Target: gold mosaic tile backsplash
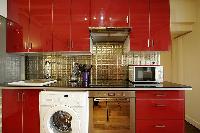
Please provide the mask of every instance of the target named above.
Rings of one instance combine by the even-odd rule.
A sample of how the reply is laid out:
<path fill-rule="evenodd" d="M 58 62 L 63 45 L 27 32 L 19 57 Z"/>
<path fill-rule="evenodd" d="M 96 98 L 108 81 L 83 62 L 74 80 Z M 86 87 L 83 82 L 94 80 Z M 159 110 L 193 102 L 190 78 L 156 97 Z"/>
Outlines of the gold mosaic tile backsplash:
<path fill-rule="evenodd" d="M 95 79 L 116 80 L 114 79 L 120 80 L 124 80 L 128 78 L 128 66 L 129 64 L 134 65 L 132 64 L 139 65 L 159 65 L 160 63 L 160 53 L 158 52 L 144 52 L 126 53 L 124 50 L 124 44 L 122 43 L 110 43 L 106 43 L 102 42 L 104 43 L 97 43 L 93 45 L 92 55 L 71 55 L 55 54 L 31 56 L 26 56 L 26 62 L 25 60 L 26 66 L 26 79 L 40 79 L 47 78 L 46 72 L 50 72 L 49 78 L 58 79 L 70 80 L 73 67 L 73 63 L 85 64 L 92 65 L 91 74 L 91 79 Z"/>

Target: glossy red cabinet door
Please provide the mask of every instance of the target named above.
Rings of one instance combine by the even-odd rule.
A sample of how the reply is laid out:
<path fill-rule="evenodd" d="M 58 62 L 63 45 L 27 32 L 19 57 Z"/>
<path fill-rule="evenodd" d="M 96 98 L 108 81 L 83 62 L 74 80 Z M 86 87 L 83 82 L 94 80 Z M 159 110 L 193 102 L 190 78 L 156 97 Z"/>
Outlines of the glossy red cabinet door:
<path fill-rule="evenodd" d="M 53 51 L 69 51 L 70 49 L 70 33 L 71 29 L 70 24 L 70 7 L 71 1 L 69 0 L 61 0 L 57 1 L 58 0 L 54 1 L 53 12 Z"/>
<path fill-rule="evenodd" d="M 22 120 L 22 101 L 21 97 L 22 93 L 22 90 L 2 90 L 2 133 L 22 133 L 22 125 L 23 127 Z"/>
<path fill-rule="evenodd" d="M 7 19 L 8 17 L 7 24 L 7 37 L 6 51 L 9 52 L 25 52 L 29 49 L 27 47 L 28 39 L 29 21 L 29 0 L 7 0 Z M 15 41 L 10 41 L 12 40 L 16 40 L 17 38 L 18 43 L 15 43 Z M 19 43 L 19 39 L 20 41 L 22 35 L 22 42 Z M 17 37 L 20 35 L 20 38 Z M 17 33 L 19 32 L 20 34 Z M 16 26 L 17 25 L 19 26 Z"/>
<path fill-rule="evenodd" d="M 22 27 L 18 24 L 12 21 L 7 19 L 6 26 L 6 44 L 7 42 L 6 51 L 9 52 L 23 52 L 25 50 L 23 46 L 23 31 Z"/>
<path fill-rule="evenodd" d="M 52 51 L 52 0 L 30 0 L 30 21 L 29 42 L 29 51 L 32 52 L 47 52 Z"/>
<path fill-rule="evenodd" d="M 23 119 L 24 117 L 23 121 L 24 125 L 23 123 L 23 129 L 24 133 L 40 133 L 40 127 L 39 110 L 39 94 L 40 90 L 36 90 L 38 89 L 34 90 L 23 90 Z"/>
<path fill-rule="evenodd" d="M 136 133 L 182 133 L 186 132 L 184 130 L 184 120 L 136 120 L 137 127 L 136 129 Z"/>
<path fill-rule="evenodd" d="M 128 27 L 129 25 L 129 0 L 109 0 L 92 0 L 91 3 L 91 27 Z"/>
<path fill-rule="evenodd" d="M 157 51 L 167 51 L 171 45 L 170 27 L 170 11 L 169 0 L 150 0 L 150 11 L 151 19 L 150 23 L 151 27 L 151 40 L 152 50 Z"/>
<path fill-rule="evenodd" d="M 90 0 L 73 0 L 71 4 L 71 51 L 89 51 L 90 49 L 89 31 L 88 26 L 89 28 L 89 21 L 90 15 L 89 17 L 90 9 Z"/>
<path fill-rule="evenodd" d="M 144 51 L 149 50 L 148 42 L 149 38 L 150 31 L 149 26 L 149 0 L 131 0 L 130 13 L 131 13 L 130 20 L 131 25 L 132 29 L 130 35 L 130 50 L 137 51 Z"/>
<path fill-rule="evenodd" d="M 154 99 L 156 100 L 136 100 L 137 108 L 136 107 L 137 116 L 136 114 L 136 119 L 172 119 L 184 119 L 184 100 L 160 100 Z"/>

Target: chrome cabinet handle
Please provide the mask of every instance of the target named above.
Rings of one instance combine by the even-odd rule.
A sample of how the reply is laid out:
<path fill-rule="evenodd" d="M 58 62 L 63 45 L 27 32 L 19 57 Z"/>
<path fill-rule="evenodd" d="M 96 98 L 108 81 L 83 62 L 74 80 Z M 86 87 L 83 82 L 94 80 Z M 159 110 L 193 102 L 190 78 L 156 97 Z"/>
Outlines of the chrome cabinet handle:
<path fill-rule="evenodd" d="M 127 16 L 126 18 L 126 22 L 128 25 L 129 21 L 129 16 Z"/>
<path fill-rule="evenodd" d="M 160 104 L 155 104 L 155 107 L 166 107 L 168 105 Z"/>
<path fill-rule="evenodd" d="M 149 49 L 150 46 L 150 39 L 148 39 L 148 44 L 147 45 Z"/>
<path fill-rule="evenodd" d="M 69 50 L 70 48 L 70 44 L 71 46 L 70 41 L 68 38 L 68 45 L 67 43 Z"/>
<path fill-rule="evenodd" d="M 154 40 L 152 40 L 151 43 L 152 47 L 154 47 Z"/>
<path fill-rule="evenodd" d="M 30 42 L 29 50 L 30 49 L 32 49 L 32 42 Z"/>
<path fill-rule="evenodd" d="M 24 100 L 24 91 L 22 94 L 22 103 Z"/>
<path fill-rule="evenodd" d="M 156 97 L 165 97 L 167 95 L 165 94 L 155 94 Z"/>
<path fill-rule="evenodd" d="M 18 91 L 17 96 L 17 100 L 19 103 L 20 99 L 20 93 Z"/>
<path fill-rule="evenodd" d="M 73 41 L 71 39 L 71 47 L 73 50 Z"/>
<path fill-rule="evenodd" d="M 27 43 L 26 42 L 24 43 L 25 49 L 27 49 Z"/>
<path fill-rule="evenodd" d="M 167 126 L 165 125 L 156 125 L 153 127 L 158 128 L 165 128 Z"/>

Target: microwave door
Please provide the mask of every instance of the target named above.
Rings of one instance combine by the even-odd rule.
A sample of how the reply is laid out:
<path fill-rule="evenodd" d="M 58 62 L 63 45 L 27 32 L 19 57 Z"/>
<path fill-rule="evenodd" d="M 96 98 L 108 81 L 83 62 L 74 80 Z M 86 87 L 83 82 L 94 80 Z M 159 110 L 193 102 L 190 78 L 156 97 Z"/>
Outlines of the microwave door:
<path fill-rule="evenodd" d="M 135 70 L 135 82 L 155 82 L 156 78 L 155 80 L 155 67 L 136 67 Z"/>

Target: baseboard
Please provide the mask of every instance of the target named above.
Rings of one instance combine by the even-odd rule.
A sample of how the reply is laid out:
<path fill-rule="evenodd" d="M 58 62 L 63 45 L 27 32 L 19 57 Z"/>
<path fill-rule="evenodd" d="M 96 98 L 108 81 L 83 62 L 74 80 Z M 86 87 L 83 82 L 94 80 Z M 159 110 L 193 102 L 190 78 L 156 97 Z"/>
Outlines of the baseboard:
<path fill-rule="evenodd" d="M 195 120 L 191 117 L 187 115 L 185 115 L 185 120 L 200 130 L 200 123 Z"/>

